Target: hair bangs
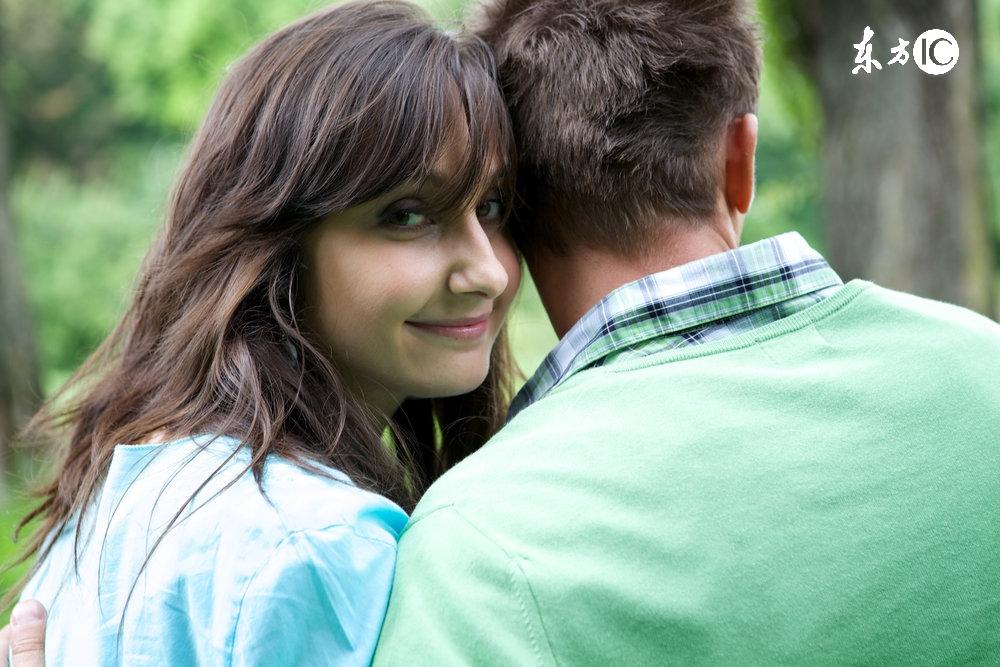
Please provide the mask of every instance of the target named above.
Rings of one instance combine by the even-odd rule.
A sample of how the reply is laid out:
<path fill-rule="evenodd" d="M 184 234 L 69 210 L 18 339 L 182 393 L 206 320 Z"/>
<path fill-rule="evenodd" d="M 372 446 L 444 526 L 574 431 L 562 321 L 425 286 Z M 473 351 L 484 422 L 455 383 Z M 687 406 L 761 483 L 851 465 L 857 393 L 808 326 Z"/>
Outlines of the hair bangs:
<path fill-rule="evenodd" d="M 338 192 L 336 197 L 321 197 L 325 202 L 304 207 L 320 217 L 362 203 L 409 182 L 420 189 L 429 212 L 440 214 L 473 206 L 492 190 L 497 190 L 505 203 L 512 197 L 514 176 L 512 155 L 514 140 L 506 107 L 498 86 L 491 51 L 478 37 L 458 38 L 429 25 L 424 33 L 415 35 L 406 51 L 388 53 L 375 72 L 360 72 L 364 80 L 349 125 L 341 128 L 335 146 L 326 147 L 326 174 L 313 181 L 324 183 L 328 193 Z"/>
<path fill-rule="evenodd" d="M 473 207 L 492 191 L 497 191 L 502 201 L 509 202 L 514 190 L 514 140 L 508 112 L 496 81 L 492 55 L 488 48 L 478 39 L 471 39 L 459 45 L 459 60 L 451 74 L 445 97 L 440 100 L 439 117 L 445 120 L 444 135 L 439 142 L 433 161 L 423 173 L 415 174 L 417 180 L 425 182 L 433 177 L 436 187 L 426 189 L 430 194 L 428 205 L 432 211 L 456 211 Z"/>

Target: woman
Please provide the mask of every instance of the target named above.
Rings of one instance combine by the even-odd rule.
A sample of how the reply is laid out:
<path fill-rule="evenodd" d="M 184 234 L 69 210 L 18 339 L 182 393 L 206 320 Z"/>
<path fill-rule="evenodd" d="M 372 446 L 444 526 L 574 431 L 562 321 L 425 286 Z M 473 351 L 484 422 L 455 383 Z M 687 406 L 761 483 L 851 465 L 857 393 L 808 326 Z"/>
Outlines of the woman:
<path fill-rule="evenodd" d="M 501 326 L 519 282 L 519 261 L 503 230 L 512 137 L 487 48 L 475 39 L 444 33 L 413 6 L 389 1 L 354 3 L 322 11 L 276 33 L 251 50 L 228 74 L 190 150 L 189 160 L 176 185 L 166 224 L 141 268 L 134 301 L 113 333 L 28 428 L 33 438 L 62 437 L 69 447 L 32 517 L 43 521 L 24 557 L 39 556 L 21 595 L 42 601 L 50 611 L 46 655 L 57 664 L 365 664 L 370 660 L 385 608 L 399 533 L 423 486 L 482 443 L 499 425 L 509 393 L 511 362 Z"/>

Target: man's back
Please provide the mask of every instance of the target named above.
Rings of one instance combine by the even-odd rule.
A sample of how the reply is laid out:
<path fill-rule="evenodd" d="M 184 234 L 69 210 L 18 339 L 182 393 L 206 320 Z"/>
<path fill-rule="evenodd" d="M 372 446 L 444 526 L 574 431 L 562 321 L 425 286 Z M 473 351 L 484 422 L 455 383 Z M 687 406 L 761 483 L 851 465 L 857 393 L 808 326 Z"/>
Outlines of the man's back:
<path fill-rule="evenodd" d="M 577 373 L 518 414 L 495 439 L 436 483 L 418 507 L 400 543 L 396 580 L 376 661 L 391 664 L 650 664 L 675 661 L 738 662 L 963 662 L 1000 656 L 1000 326 L 967 310 L 855 281 L 805 310 L 720 341 L 615 360 Z"/>

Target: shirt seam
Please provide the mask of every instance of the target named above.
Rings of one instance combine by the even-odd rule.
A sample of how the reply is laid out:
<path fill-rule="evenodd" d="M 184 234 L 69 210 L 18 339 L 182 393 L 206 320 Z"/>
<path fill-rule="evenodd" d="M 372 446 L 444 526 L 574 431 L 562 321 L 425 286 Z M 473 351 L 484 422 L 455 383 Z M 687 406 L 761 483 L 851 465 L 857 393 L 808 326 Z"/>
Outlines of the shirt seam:
<path fill-rule="evenodd" d="M 531 599 L 530 601 L 539 620 L 541 635 L 545 642 L 550 657 L 555 664 L 560 664 L 557 658 L 543 618 L 540 606 L 529 579 L 517 559 L 473 522 L 452 502 L 435 508 L 415 521 L 413 525 L 426 518 L 443 510 L 451 509 L 453 514 L 500 552 L 508 562 L 512 569 L 509 573 L 509 578 L 518 600 L 523 622 L 529 636 L 532 648 L 538 660 L 540 665 L 544 665 L 541 647 L 538 645 L 537 632 L 533 629 L 523 597 L 517 591 L 515 572 L 519 573 Z"/>
<path fill-rule="evenodd" d="M 231 667 L 233 663 L 235 641 L 245 599 L 251 587 L 257 578 L 274 560 L 285 545 L 293 538 L 306 533 L 322 533 L 339 529 L 346 529 L 361 539 L 390 549 L 394 554 L 397 550 L 397 545 L 369 536 L 359 533 L 353 525 L 345 523 L 337 523 L 318 528 L 308 528 L 291 531 L 275 544 L 266 560 L 250 575 L 241 593 L 229 638 L 226 643 L 226 657 L 225 664 Z M 295 544 L 291 544 L 296 549 L 296 554 L 301 560 L 302 556 Z"/>
<path fill-rule="evenodd" d="M 549 655 L 554 663 L 559 664 L 552 646 L 552 641 L 549 636 L 535 592 L 531 587 L 531 583 L 515 557 L 508 552 L 478 526 L 471 521 L 457 506 L 451 505 L 452 511 L 473 530 L 477 532 L 480 536 L 499 550 L 515 570 L 520 573 L 531 600 L 531 604 L 535 609 L 542 632 L 541 633 L 549 650 Z M 525 607 L 523 597 L 518 594 L 518 603 L 521 608 L 521 617 L 531 639 L 531 644 L 535 651 L 539 664 L 545 664 L 542 658 L 542 653 L 535 637 L 536 633 L 532 631 L 531 622 L 528 616 L 528 611 Z M 510 572 L 510 580 L 516 593 L 517 589 L 514 572 Z"/>

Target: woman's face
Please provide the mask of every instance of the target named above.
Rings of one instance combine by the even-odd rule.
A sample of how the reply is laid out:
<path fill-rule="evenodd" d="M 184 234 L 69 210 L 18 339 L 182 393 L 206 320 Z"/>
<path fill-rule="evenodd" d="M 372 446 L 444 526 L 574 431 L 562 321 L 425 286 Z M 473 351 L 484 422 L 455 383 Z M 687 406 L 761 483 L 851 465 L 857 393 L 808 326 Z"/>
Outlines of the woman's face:
<path fill-rule="evenodd" d="M 319 333 L 352 389 L 367 403 L 389 415 L 407 398 L 445 397 L 469 392 L 484 382 L 489 366 L 491 350 L 520 282 L 520 266 L 515 250 L 502 230 L 503 204 L 495 190 L 469 209 L 435 219 L 423 213 L 422 201 L 434 184 L 433 175 L 423 189 L 405 185 L 368 202 L 323 219 L 306 243 L 308 298 L 306 320 Z M 441 160 L 438 169 L 448 168 L 447 161 Z"/>

